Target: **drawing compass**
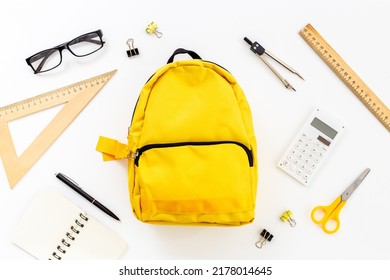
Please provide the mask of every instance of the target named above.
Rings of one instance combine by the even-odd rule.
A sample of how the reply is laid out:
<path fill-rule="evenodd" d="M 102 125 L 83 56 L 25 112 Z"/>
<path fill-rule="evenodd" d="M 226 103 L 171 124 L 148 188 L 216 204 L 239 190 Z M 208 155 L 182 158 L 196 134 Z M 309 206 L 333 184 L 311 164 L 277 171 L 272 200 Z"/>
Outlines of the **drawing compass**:
<path fill-rule="evenodd" d="M 243 39 L 251 46 L 250 49 L 265 63 L 268 67 L 280 80 L 284 85 L 287 88 L 296 91 L 294 87 L 284 78 L 280 75 L 272 65 L 265 59 L 264 54 L 266 55 L 275 61 L 294 74 L 298 75 L 303 81 L 304 79 L 303 78 L 298 72 L 276 57 L 269 52 L 257 42 L 253 42 L 246 37 Z"/>

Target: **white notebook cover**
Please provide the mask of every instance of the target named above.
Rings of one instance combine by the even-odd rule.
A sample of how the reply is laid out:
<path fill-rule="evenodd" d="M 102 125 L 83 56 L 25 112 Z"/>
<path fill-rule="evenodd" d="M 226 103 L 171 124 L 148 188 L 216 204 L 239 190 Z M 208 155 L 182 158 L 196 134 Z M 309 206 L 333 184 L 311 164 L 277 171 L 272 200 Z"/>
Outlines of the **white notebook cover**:
<path fill-rule="evenodd" d="M 108 260 L 119 259 L 121 255 L 127 247 L 126 241 L 117 234 L 86 213 L 72 202 L 58 193 L 45 188 L 36 195 L 31 204 L 22 218 L 16 226 L 11 236 L 11 241 L 38 259 L 51 260 L 59 259 L 64 260 Z M 84 220 L 80 213 L 88 219 Z M 74 240 L 70 239 L 74 236 Z M 70 237 L 66 235 L 69 233 Z"/>

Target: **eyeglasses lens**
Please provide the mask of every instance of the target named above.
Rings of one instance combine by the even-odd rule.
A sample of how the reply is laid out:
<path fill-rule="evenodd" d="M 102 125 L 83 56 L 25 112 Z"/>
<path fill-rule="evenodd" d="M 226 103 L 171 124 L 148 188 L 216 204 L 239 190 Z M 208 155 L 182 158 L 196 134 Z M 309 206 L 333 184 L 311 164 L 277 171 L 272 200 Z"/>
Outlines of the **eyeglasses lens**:
<path fill-rule="evenodd" d="M 42 72 L 50 70 L 58 66 L 61 62 L 61 54 L 59 50 L 55 49 L 49 49 L 38 53 L 29 59 L 29 61 L 36 72 Z"/>
<path fill-rule="evenodd" d="M 79 56 L 79 57 L 88 55 L 93 53 L 103 47 L 103 43 L 104 43 L 98 33 L 94 32 L 93 33 L 89 33 L 76 38 L 68 43 L 67 47 L 75 56 Z"/>

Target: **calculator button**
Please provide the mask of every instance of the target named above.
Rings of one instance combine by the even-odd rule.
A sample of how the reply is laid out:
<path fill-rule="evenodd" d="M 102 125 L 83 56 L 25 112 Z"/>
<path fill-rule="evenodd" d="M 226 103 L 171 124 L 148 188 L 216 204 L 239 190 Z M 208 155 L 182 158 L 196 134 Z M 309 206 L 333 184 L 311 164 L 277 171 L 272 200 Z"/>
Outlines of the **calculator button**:
<path fill-rule="evenodd" d="M 287 158 L 287 160 L 290 160 L 294 157 L 292 155 L 288 155 Z"/>
<path fill-rule="evenodd" d="M 316 164 L 313 163 L 313 165 L 312 163 L 310 167 L 313 169 L 317 168 L 316 167 Z"/>
<path fill-rule="evenodd" d="M 306 169 L 306 165 L 304 164 L 303 164 L 299 167 L 303 170 Z"/>
<path fill-rule="evenodd" d="M 289 162 L 285 160 L 285 162 L 284 160 L 282 164 L 285 166 L 287 166 Z"/>
<path fill-rule="evenodd" d="M 297 165 L 299 162 L 299 160 L 294 160 L 293 163 L 295 165 Z"/>
<path fill-rule="evenodd" d="M 307 172 L 307 174 L 311 175 L 313 172 L 311 169 L 309 169 L 305 172 Z"/>
<path fill-rule="evenodd" d="M 296 169 L 296 165 L 292 165 L 291 164 L 290 169 L 294 171 Z"/>
<path fill-rule="evenodd" d="M 296 173 L 296 174 L 300 176 L 301 174 L 302 176 L 302 171 L 301 170 L 297 170 Z"/>
<path fill-rule="evenodd" d="M 303 179 L 307 181 L 309 178 L 309 176 L 308 175 L 305 175 L 304 174 Z"/>

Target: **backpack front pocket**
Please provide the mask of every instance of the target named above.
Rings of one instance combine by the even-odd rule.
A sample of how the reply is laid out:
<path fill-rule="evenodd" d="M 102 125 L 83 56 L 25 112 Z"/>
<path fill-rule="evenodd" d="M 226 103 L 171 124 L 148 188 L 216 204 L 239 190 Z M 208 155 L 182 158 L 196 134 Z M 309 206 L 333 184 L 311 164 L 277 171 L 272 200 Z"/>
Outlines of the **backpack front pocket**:
<path fill-rule="evenodd" d="M 243 213 L 249 213 L 254 209 L 253 192 L 251 184 L 251 169 L 253 165 L 253 158 L 251 150 L 243 144 L 232 141 L 220 141 L 216 142 L 191 142 L 164 144 L 154 144 L 145 146 L 136 151 L 135 160 L 136 170 L 141 198 L 140 202 L 144 220 L 160 218 L 171 219 L 176 223 L 178 218 L 184 222 L 213 222 L 217 214 L 236 215 L 238 220 L 242 218 Z M 232 217 L 227 217 L 223 218 L 228 224 Z"/>

